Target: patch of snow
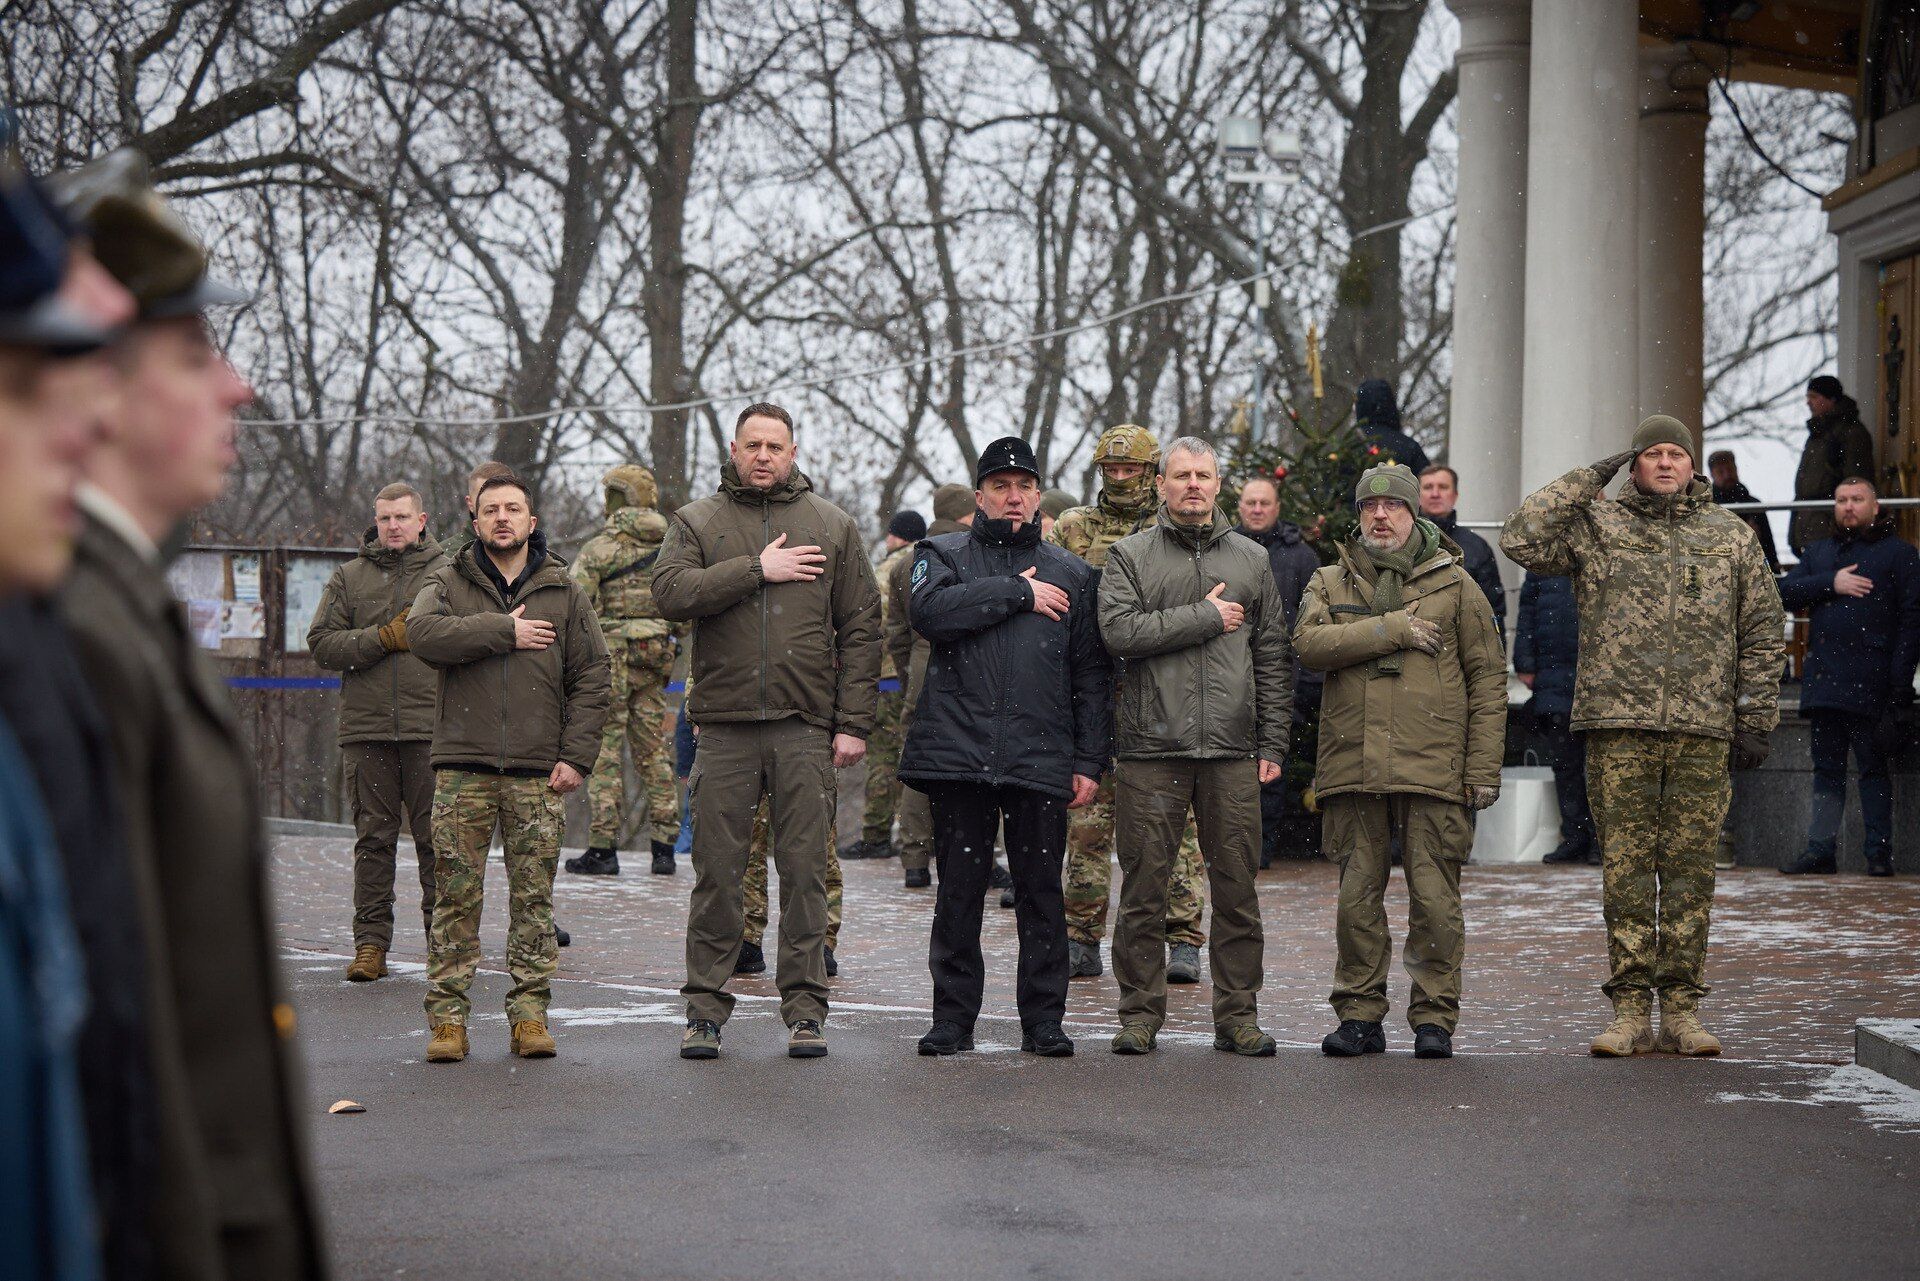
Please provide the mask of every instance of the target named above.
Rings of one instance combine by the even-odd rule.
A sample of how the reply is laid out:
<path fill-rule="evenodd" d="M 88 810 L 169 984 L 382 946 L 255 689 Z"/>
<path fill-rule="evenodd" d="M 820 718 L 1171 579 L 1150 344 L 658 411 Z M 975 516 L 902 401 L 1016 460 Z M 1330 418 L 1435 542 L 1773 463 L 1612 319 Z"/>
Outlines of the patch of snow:
<path fill-rule="evenodd" d="M 1920 1135 L 1920 1092 L 1858 1065 L 1846 1065 L 1818 1071 L 1810 1081 L 1811 1093 L 1802 1098 L 1771 1091 L 1755 1093 L 1719 1092 L 1711 1097 L 1718 1103 L 1782 1103 L 1816 1106 L 1853 1106 L 1860 1110 L 1862 1119 L 1879 1131 Z"/>

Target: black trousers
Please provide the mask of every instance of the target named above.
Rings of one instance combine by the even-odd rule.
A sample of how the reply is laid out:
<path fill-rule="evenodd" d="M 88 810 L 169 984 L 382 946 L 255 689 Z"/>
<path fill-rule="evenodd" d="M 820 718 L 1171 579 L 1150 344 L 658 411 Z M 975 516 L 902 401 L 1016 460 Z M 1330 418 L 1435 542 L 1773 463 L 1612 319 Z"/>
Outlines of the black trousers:
<path fill-rule="evenodd" d="M 933 1018 L 972 1031 L 982 1003 L 984 967 L 980 938 L 984 900 L 992 867 L 996 833 L 1002 831 L 1015 895 L 1015 915 L 1019 944 L 1016 994 L 1022 1028 L 1063 1020 L 1068 984 L 1068 954 L 1062 883 L 1067 824 L 1066 800 L 1021 787 L 955 783 L 925 784 L 932 814 L 934 853 L 939 875 L 929 957 L 933 988 Z"/>
<path fill-rule="evenodd" d="M 1584 734 L 1571 731 L 1569 713 L 1545 713 L 1536 715 L 1535 724 L 1539 738 L 1547 752 L 1554 777 L 1563 841 L 1574 841 L 1585 847 L 1593 845 L 1595 830 L 1587 793 L 1586 768 L 1586 748 Z"/>

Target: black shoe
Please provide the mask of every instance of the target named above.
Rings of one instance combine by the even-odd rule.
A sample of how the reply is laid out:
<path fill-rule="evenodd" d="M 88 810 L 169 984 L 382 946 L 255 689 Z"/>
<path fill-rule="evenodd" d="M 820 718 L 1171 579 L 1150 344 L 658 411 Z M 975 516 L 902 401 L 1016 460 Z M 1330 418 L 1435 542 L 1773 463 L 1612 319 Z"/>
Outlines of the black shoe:
<path fill-rule="evenodd" d="M 565 870 L 571 873 L 587 875 L 619 876 L 618 854 L 610 847 L 589 847 L 582 855 L 567 859 L 564 864 Z"/>
<path fill-rule="evenodd" d="M 1321 1048 L 1326 1055 L 1341 1057 L 1351 1057 L 1385 1052 L 1386 1042 L 1382 1023 L 1347 1019 L 1341 1022 L 1338 1028 L 1323 1039 Z"/>
<path fill-rule="evenodd" d="M 1865 853 L 1866 873 L 1869 877 L 1890 877 L 1894 875 L 1892 855 L 1890 849 L 1882 848 L 1869 850 Z"/>
<path fill-rule="evenodd" d="M 895 853 L 889 842 L 860 839 L 839 850 L 839 857 L 843 860 L 880 859 L 891 858 Z"/>
<path fill-rule="evenodd" d="M 1071 1057 L 1074 1052 L 1074 1042 L 1066 1036 L 1057 1022 L 1043 1022 L 1024 1032 L 1021 1047 L 1022 1051 L 1035 1054 L 1042 1057 Z"/>
<path fill-rule="evenodd" d="M 927 868 L 907 868 L 904 873 L 904 887 L 909 889 L 930 888 L 932 884 L 931 871 Z"/>
<path fill-rule="evenodd" d="M 755 974 L 764 972 L 767 968 L 762 945 L 743 941 L 734 970 L 734 974 Z"/>
<path fill-rule="evenodd" d="M 990 874 L 989 889 L 1008 889 L 1012 887 L 1012 881 L 1010 873 L 1005 865 L 995 861 Z"/>
<path fill-rule="evenodd" d="M 1003 909 L 1012 909 L 1015 905 L 1015 892 L 1011 887 L 1001 890 L 999 901 L 999 907 Z"/>
<path fill-rule="evenodd" d="M 1837 872 L 1837 861 L 1835 853 L 1831 849 L 1823 850 L 1810 848 L 1798 858 L 1779 869 L 1782 874 L 1791 875 L 1818 874 L 1833 874 Z"/>
<path fill-rule="evenodd" d="M 974 1049 L 973 1035 L 953 1022 L 939 1021 L 918 1041 L 918 1053 L 922 1056 L 949 1056 L 961 1051 L 970 1051 Z"/>
<path fill-rule="evenodd" d="M 1414 1057 L 1424 1059 L 1438 1059 L 1451 1058 L 1453 1053 L 1450 1033 L 1436 1024 L 1420 1024 L 1415 1029 L 1415 1042 Z"/>
<path fill-rule="evenodd" d="M 675 857 L 673 842 L 653 841 L 651 845 L 652 860 L 650 870 L 653 875 L 675 875 Z"/>
<path fill-rule="evenodd" d="M 1542 862 L 1546 864 L 1586 864 L 1589 860 L 1590 842 L 1578 840 L 1563 840 L 1555 849 L 1543 857 Z"/>
<path fill-rule="evenodd" d="M 1269 870 L 1273 861 L 1273 856 L 1269 853 L 1263 850 L 1260 856 L 1258 866 L 1259 870 Z"/>
<path fill-rule="evenodd" d="M 825 971 L 828 977 L 837 977 L 839 970 L 834 949 L 830 946 L 824 947 Z"/>
<path fill-rule="evenodd" d="M 562 948 L 569 947 L 571 942 L 571 938 L 570 933 L 556 924 L 554 929 L 557 946 Z"/>

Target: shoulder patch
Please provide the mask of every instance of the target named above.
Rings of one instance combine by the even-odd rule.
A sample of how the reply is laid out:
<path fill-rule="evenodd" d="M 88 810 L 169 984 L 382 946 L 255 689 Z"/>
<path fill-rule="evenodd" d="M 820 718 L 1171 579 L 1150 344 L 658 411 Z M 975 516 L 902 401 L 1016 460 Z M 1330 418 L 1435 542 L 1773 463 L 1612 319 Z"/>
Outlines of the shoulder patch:
<path fill-rule="evenodd" d="M 923 583 L 928 573 L 928 561 L 922 557 L 916 559 L 913 566 L 910 585 L 912 589 L 916 589 Z"/>

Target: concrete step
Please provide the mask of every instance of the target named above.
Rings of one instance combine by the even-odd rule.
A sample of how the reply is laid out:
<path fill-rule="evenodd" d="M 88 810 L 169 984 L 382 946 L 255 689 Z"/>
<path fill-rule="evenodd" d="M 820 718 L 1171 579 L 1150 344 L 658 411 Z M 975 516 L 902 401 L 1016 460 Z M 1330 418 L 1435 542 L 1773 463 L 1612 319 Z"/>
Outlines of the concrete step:
<path fill-rule="evenodd" d="M 1856 1021 L 1855 1063 L 1912 1088 L 1920 1090 L 1920 1019 L 1885 1019 Z"/>

